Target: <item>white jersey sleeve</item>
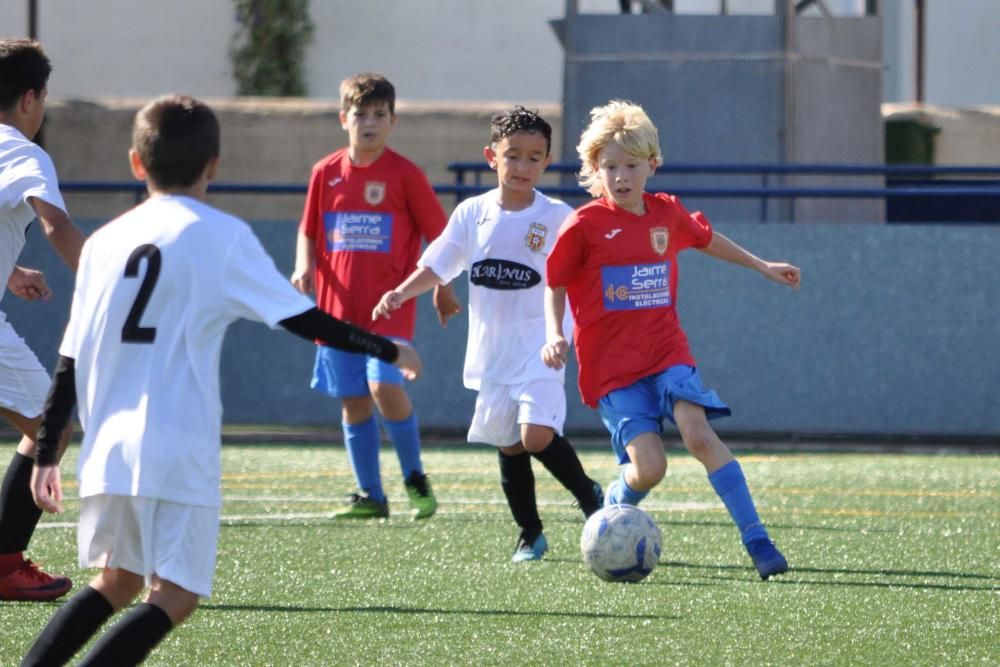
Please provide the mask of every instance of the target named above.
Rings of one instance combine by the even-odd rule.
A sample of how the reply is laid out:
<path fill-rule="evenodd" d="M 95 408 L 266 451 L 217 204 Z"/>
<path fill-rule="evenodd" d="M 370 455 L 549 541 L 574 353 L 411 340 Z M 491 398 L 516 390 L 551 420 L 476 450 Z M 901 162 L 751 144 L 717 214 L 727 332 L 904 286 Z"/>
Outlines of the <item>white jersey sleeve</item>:
<path fill-rule="evenodd" d="M 307 311 L 314 306 L 312 302 L 294 289 L 288 280 L 277 269 L 272 258 L 267 253 L 251 230 L 246 229 L 230 248 L 224 266 L 222 290 L 232 317 L 263 322 L 272 328 L 277 328 L 280 321 Z"/>
<path fill-rule="evenodd" d="M 452 214 L 444 230 L 427 248 L 418 262 L 418 266 L 430 269 L 447 285 L 470 267 L 470 236 L 469 232 L 470 222 L 474 226 L 478 207 L 474 205 L 475 200 L 466 200 L 459 205 Z"/>

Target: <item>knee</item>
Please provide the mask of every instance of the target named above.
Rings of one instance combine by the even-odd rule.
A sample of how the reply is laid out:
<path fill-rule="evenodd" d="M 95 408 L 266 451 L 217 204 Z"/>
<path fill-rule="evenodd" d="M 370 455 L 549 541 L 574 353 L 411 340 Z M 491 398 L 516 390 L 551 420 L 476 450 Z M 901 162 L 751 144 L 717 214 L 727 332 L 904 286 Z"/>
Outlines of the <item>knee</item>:
<path fill-rule="evenodd" d="M 721 445 L 721 441 L 711 428 L 705 423 L 686 430 L 682 433 L 682 440 L 687 450 L 697 459 L 702 462 L 713 457 L 717 453 L 718 449 Z"/>
<path fill-rule="evenodd" d="M 550 431 L 549 433 L 533 433 L 525 434 L 522 439 L 523 449 L 532 454 L 537 454 L 545 450 L 553 440 L 553 435 Z"/>
<path fill-rule="evenodd" d="M 162 609 L 170 618 L 175 627 L 188 618 L 198 606 L 199 598 L 197 594 L 161 580 L 155 583 L 144 601 Z"/>
<path fill-rule="evenodd" d="M 635 490 L 640 491 L 646 491 L 651 489 L 660 483 L 665 476 L 667 469 L 667 462 L 665 458 L 658 459 L 649 459 L 638 462 L 633 462 L 633 471 L 634 479 L 630 481 L 630 485 L 634 485 Z"/>

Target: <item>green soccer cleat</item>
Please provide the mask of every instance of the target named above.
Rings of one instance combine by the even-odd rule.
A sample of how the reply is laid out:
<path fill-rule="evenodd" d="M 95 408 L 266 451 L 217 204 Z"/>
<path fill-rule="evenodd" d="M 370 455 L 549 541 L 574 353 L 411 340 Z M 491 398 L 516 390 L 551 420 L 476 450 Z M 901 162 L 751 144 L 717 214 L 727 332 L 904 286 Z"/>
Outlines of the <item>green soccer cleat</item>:
<path fill-rule="evenodd" d="M 389 516 L 389 510 L 387 501 L 383 502 L 379 502 L 366 495 L 361 495 L 353 492 L 350 496 L 350 506 L 348 509 L 335 513 L 333 519 L 387 519 Z"/>
<path fill-rule="evenodd" d="M 423 519 L 431 517 L 436 511 L 438 504 L 430 486 L 427 476 L 414 471 L 404 483 L 411 507 L 411 514 L 414 519 Z"/>

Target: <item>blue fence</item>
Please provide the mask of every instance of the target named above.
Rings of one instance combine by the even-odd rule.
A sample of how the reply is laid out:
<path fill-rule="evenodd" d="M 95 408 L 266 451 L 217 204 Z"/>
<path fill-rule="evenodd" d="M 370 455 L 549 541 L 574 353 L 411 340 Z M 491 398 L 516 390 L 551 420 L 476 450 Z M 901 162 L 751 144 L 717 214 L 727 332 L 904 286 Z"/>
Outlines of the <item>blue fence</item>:
<path fill-rule="evenodd" d="M 656 175 L 721 175 L 758 177 L 760 186 L 702 186 L 680 185 L 666 189 L 651 187 L 652 192 L 667 191 L 681 197 L 760 199 L 760 222 L 767 221 L 769 200 L 777 199 L 831 198 L 836 199 L 883 199 L 887 202 L 886 217 L 891 222 L 950 221 L 1000 223 L 1000 166 L 936 166 L 836 164 L 716 164 L 676 163 L 661 165 Z M 453 162 L 447 168 L 456 175 L 454 184 L 434 184 L 435 193 L 456 196 L 456 202 L 495 187 L 482 177 L 492 171 L 484 162 Z M 876 176 L 885 178 L 885 187 L 774 185 L 774 181 L 780 177 L 826 176 L 841 177 Z M 232 194 L 306 194 L 306 184 L 256 184 L 212 183 L 209 192 Z M 61 184 L 64 192 L 130 192 L 139 202 L 145 194 L 145 186 L 138 182 L 74 181 Z M 576 184 L 543 184 L 538 188 L 547 194 L 568 199 L 588 197 L 587 193 Z M 579 170 L 577 163 L 553 163 L 546 172 L 567 178 Z"/>
<path fill-rule="evenodd" d="M 814 198 L 886 199 L 886 217 L 891 222 L 914 222 L 960 220 L 966 222 L 1000 222 L 1000 166 L 953 165 L 797 164 L 755 163 L 733 164 L 673 163 L 661 165 L 657 170 L 656 175 L 691 175 L 696 174 L 758 177 L 761 185 L 754 187 L 696 187 L 681 185 L 667 189 L 650 188 L 652 192 L 667 191 L 681 197 L 698 197 L 760 199 L 760 222 L 768 221 L 768 200 Z M 454 193 L 458 199 L 490 189 L 483 182 L 483 175 L 492 171 L 484 162 L 453 162 L 448 167 L 455 175 Z M 885 178 L 885 187 L 773 185 L 775 179 L 796 176 L 831 176 L 835 177 L 878 176 Z M 541 190 L 551 195 L 566 198 L 588 196 L 577 184 L 540 186 Z M 547 169 L 548 173 L 569 176 L 579 172 L 580 163 L 553 163 Z"/>

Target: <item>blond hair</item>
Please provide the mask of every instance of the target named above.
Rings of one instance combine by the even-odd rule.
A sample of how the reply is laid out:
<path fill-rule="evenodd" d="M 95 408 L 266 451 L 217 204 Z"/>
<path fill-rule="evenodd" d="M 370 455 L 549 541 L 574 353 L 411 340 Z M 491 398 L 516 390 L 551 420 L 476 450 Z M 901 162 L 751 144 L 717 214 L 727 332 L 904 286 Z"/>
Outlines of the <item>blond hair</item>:
<path fill-rule="evenodd" d="M 581 170 L 577 177 L 580 184 L 594 197 L 599 197 L 605 194 L 597 173 L 598 154 L 607 146 L 613 142 L 621 146 L 625 151 L 642 159 L 654 160 L 657 167 L 663 162 L 656 128 L 641 106 L 628 101 L 612 100 L 606 105 L 593 108 L 590 112 L 591 122 L 582 134 L 577 150 L 582 165 Z"/>

